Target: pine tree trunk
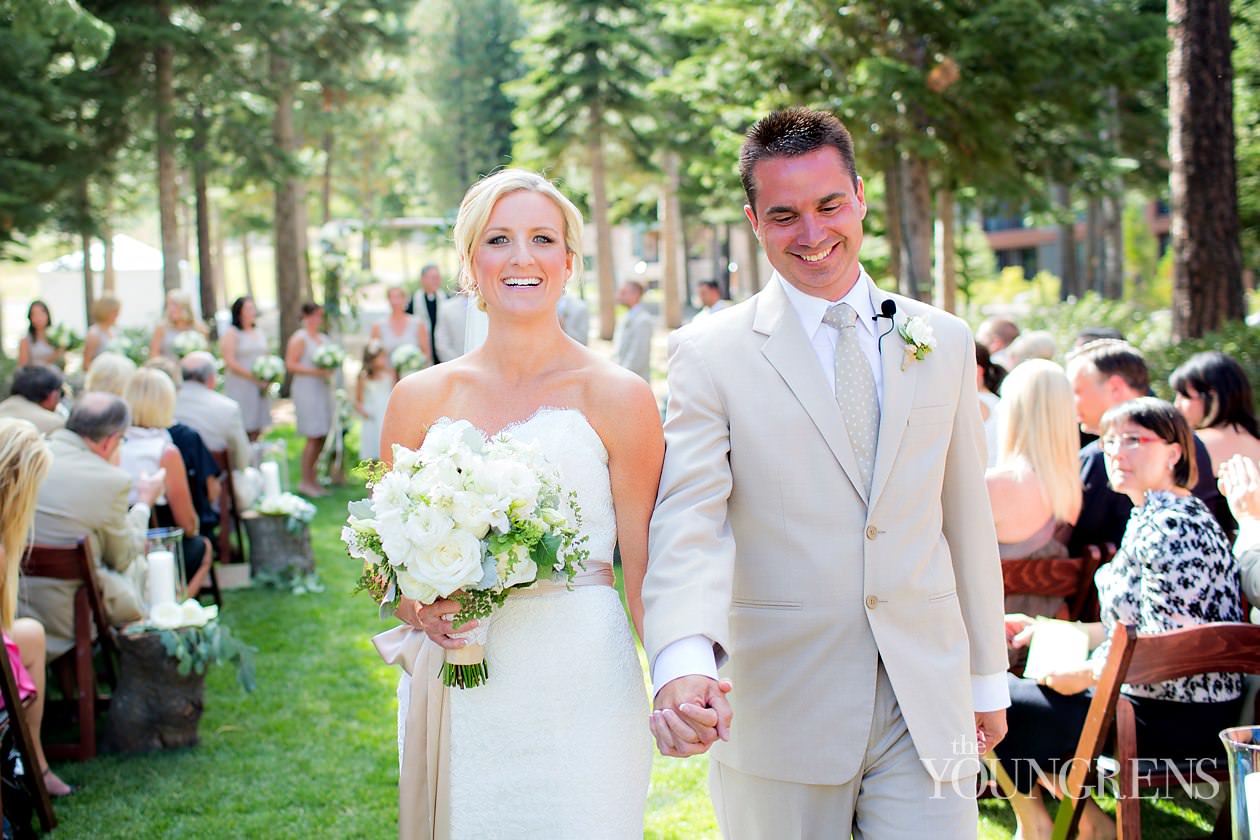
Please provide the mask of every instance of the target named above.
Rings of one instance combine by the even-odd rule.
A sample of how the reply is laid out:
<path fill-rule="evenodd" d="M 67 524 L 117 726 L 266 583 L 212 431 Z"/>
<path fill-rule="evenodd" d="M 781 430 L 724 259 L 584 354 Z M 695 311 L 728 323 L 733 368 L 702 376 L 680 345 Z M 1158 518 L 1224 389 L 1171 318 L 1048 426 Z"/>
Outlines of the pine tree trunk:
<path fill-rule="evenodd" d="M 294 178 L 295 205 L 295 215 L 297 227 L 297 237 L 299 257 L 298 264 L 301 284 L 304 294 L 304 300 L 314 300 L 314 288 L 311 270 L 310 255 L 308 212 L 306 204 L 307 190 L 305 181 L 301 178 Z M 295 135 L 294 146 L 294 153 L 301 145 Z"/>
<path fill-rule="evenodd" d="M 1123 183 L 1114 180 L 1108 195 L 1104 196 L 1102 202 L 1104 239 L 1105 243 L 1102 296 L 1109 299 L 1118 300 L 1122 297 L 1124 284 L 1123 217 L 1124 202 Z"/>
<path fill-rule="evenodd" d="M 613 336 L 615 313 L 615 280 L 606 190 L 606 178 L 602 137 L 602 115 L 598 107 L 591 106 L 591 131 L 588 142 L 591 170 L 591 214 L 596 230 L 597 272 L 599 295 L 600 337 L 605 340 L 611 340 Z"/>
<path fill-rule="evenodd" d="M 889 270 L 898 290 L 905 294 L 903 263 L 902 256 L 903 252 L 901 182 L 899 159 L 895 155 L 884 171 L 885 225 L 885 234 L 889 256 Z"/>
<path fill-rule="evenodd" d="M 276 299 L 280 317 L 280 341 L 282 346 L 299 327 L 301 305 L 306 297 L 303 290 L 299 230 L 298 180 L 286 172 L 275 186 L 274 226 Z M 270 74 L 277 91 L 276 109 L 273 121 L 273 140 L 279 152 L 292 155 L 296 152 L 293 118 L 294 88 L 288 60 L 274 51 L 270 59 Z"/>
<path fill-rule="evenodd" d="M 764 281 L 762 277 L 759 248 L 759 242 L 751 230 L 747 227 L 745 239 L 747 245 L 746 262 L 747 268 L 744 275 L 748 280 L 746 293 L 750 296 L 759 292 L 764 286 Z"/>
<path fill-rule="evenodd" d="M 114 230 L 112 224 L 113 200 L 113 194 L 111 186 L 105 185 L 102 190 L 103 194 L 103 204 L 101 226 L 101 237 L 103 245 L 103 259 L 102 290 L 104 294 L 114 294 L 116 289 L 116 270 L 114 264 Z"/>
<path fill-rule="evenodd" d="M 934 302 L 937 307 L 951 313 L 956 312 L 956 295 L 957 287 L 956 266 L 954 194 L 952 190 L 942 189 L 937 192 L 937 219 L 935 227 L 935 243 L 936 267 L 934 289 Z"/>
<path fill-rule="evenodd" d="M 1168 0 L 1167 11 L 1171 43 L 1168 60 L 1171 233 L 1174 256 L 1173 299 L 1173 338 L 1177 340 L 1199 336 L 1245 314 L 1240 249 L 1233 117 L 1231 15 L 1229 0 Z"/>
<path fill-rule="evenodd" d="M 668 151 L 664 154 L 663 167 L 664 171 L 660 198 L 658 204 L 658 216 L 661 235 L 660 247 L 661 282 L 664 301 L 664 320 L 667 328 L 676 328 L 683 324 L 683 299 L 680 267 L 679 228 L 681 223 L 678 197 L 679 181 L 679 157 L 676 152 Z"/>
<path fill-rule="evenodd" d="M 1077 260 L 1075 233 L 1075 218 L 1072 212 L 1070 188 L 1065 184 L 1057 183 L 1052 186 L 1052 199 L 1063 215 L 1063 220 L 1057 227 L 1058 232 L 1057 237 L 1060 259 L 1059 272 L 1060 280 L 1060 300 L 1080 297 L 1081 291 Z"/>
<path fill-rule="evenodd" d="M 323 136 L 324 166 L 321 184 L 321 225 L 326 225 L 331 219 L 331 201 L 334 145 L 334 135 L 331 127 L 326 127 Z M 333 109 L 333 91 L 325 85 L 322 89 L 323 97 L 323 110 L 326 120 L 330 119 Z"/>
<path fill-rule="evenodd" d="M 246 233 L 240 237 L 241 251 L 243 267 L 243 277 L 247 296 L 254 298 L 255 294 L 252 276 L 251 259 L 251 255 L 249 241 L 249 233 Z"/>
<path fill-rule="evenodd" d="M 905 155 L 903 159 L 902 222 L 905 257 L 903 268 L 905 276 L 904 288 L 907 295 L 919 299 L 927 299 L 931 284 L 933 216 L 932 207 L 932 194 L 927 161 L 917 156 Z"/>
<path fill-rule="evenodd" d="M 1096 197 L 1091 197 L 1088 202 L 1086 220 L 1085 277 L 1082 291 L 1101 292 L 1101 276 L 1103 260 L 1102 252 L 1104 245 L 1101 228 L 1101 201 Z"/>
<path fill-rule="evenodd" d="M 85 323 L 92 324 L 91 310 L 96 297 L 93 269 L 91 263 L 91 240 L 90 219 L 91 209 L 88 180 L 83 179 L 78 186 L 78 201 L 80 214 L 79 223 L 80 244 L 83 262 L 83 274 L 85 317 Z"/>
<path fill-rule="evenodd" d="M 197 112 L 193 167 L 200 303 L 202 318 L 210 327 L 212 338 L 217 338 L 215 313 L 217 309 L 214 266 L 211 237 L 207 179 L 207 163 L 205 157 L 205 136 L 206 126 L 204 114 L 199 105 Z"/>
<path fill-rule="evenodd" d="M 180 246 L 177 213 L 178 195 L 176 179 L 175 143 L 172 112 L 174 105 L 173 74 L 173 47 L 169 41 L 162 41 L 154 49 L 156 87 L 155 96 L 159 219 L 163 260 L 163 288 L 168 292 L 180 287 L 179 257 Z M 161 27 L 170 28 L 170 3 L 158 2 L 158 12 Z"/>

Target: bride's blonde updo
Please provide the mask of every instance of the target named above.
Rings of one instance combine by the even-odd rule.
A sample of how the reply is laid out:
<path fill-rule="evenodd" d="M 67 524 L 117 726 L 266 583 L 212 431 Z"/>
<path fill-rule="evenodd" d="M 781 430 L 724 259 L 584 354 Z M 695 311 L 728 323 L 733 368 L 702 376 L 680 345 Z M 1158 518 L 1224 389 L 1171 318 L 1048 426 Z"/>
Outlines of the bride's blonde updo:
<path fill-rule="evenodd" d="M 536 173 L 521 169 L 505 169 L 483 178 L 468 189 L 460 205 L 453 231 L 454 244 L 460 260 L 459 285 L 462 290 L 477 297 L 481 306 L 471 268 L 474 254 L 495 205 L 504 195 L 523 190 L 538 192 L 549 198 L 560 209 L 565 225 L 564 236 L 566 251 L 574 255 L 571 279 L 577 279 L 581 270 L 582 217 L 575 205 L 557 189 L 553 183 Z"/>

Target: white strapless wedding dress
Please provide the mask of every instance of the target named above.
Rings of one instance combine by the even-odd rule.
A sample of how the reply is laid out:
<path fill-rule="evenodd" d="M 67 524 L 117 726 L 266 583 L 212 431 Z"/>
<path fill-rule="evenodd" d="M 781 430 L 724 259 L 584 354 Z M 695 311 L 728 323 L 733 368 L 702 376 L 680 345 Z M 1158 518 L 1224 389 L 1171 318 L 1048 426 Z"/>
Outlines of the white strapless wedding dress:
<path fill-rule="evenodd" d="M 443 761 L 429 764 L 445 777 L 437 786 L 437 825 L 432 833 L 455 840 L 592 840 L 640 840 L 652 759 L 645 682 L 626 615 L 616 591 L 605 584 L 542 592 L 516 591 L 492 617 L 486 647 L 489 682 L 473 689 L 441 689 L 437 672 L 415 674 L 426 681 L 430 708 L 436 691 L 442 691 L 443 713 L 428 712 L 429 729 L 449 727 L 449 732 L 427 732 L 427 740 L 449 745 Z M 538 443 L 559 470 L 563 486 L 576 491 L 590 554 L 586 572 L 611 564 L 616 528 L 605 446 L 583 415 L 575 409 L 546 408 L 504 430 L 520 439 Z M 399 684 L 399 746 L 402 759 L 413 688 L 406 673 Z M 423 790 L 401 790 L 400 796 L 426 796 Z M 423 725 L 416 714 L 410 725 Z"/>

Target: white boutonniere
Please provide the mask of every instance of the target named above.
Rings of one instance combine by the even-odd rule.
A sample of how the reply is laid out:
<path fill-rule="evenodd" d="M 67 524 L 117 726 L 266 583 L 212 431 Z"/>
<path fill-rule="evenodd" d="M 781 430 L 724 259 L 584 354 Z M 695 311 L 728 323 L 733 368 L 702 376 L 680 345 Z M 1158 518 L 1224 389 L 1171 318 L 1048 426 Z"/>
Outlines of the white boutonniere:
<path fill-rule="evenodd" d="M 928 353 L 935 349 L 937 344 L 932 327 L 925 318 L 917 315 L 906 318 L 898 327 L 898 333 L 905 343 L 905 354 L 902 361 L 901 369 L 905 370 L 911 359 L 922 361 Z"/>

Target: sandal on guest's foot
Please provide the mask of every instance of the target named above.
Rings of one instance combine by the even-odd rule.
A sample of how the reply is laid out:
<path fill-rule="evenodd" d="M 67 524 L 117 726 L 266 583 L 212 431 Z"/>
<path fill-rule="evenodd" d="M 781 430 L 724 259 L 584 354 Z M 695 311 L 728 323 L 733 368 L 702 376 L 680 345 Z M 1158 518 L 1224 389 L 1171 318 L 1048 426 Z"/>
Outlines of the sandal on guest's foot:
<path fill-rule="evenodd" d="M 58 798 L 72 795 L 76 791 L 73 787 L 67 784 L 62 780 L 49 768 L 43 769 L 43 782 L 49 796 Z"/>

